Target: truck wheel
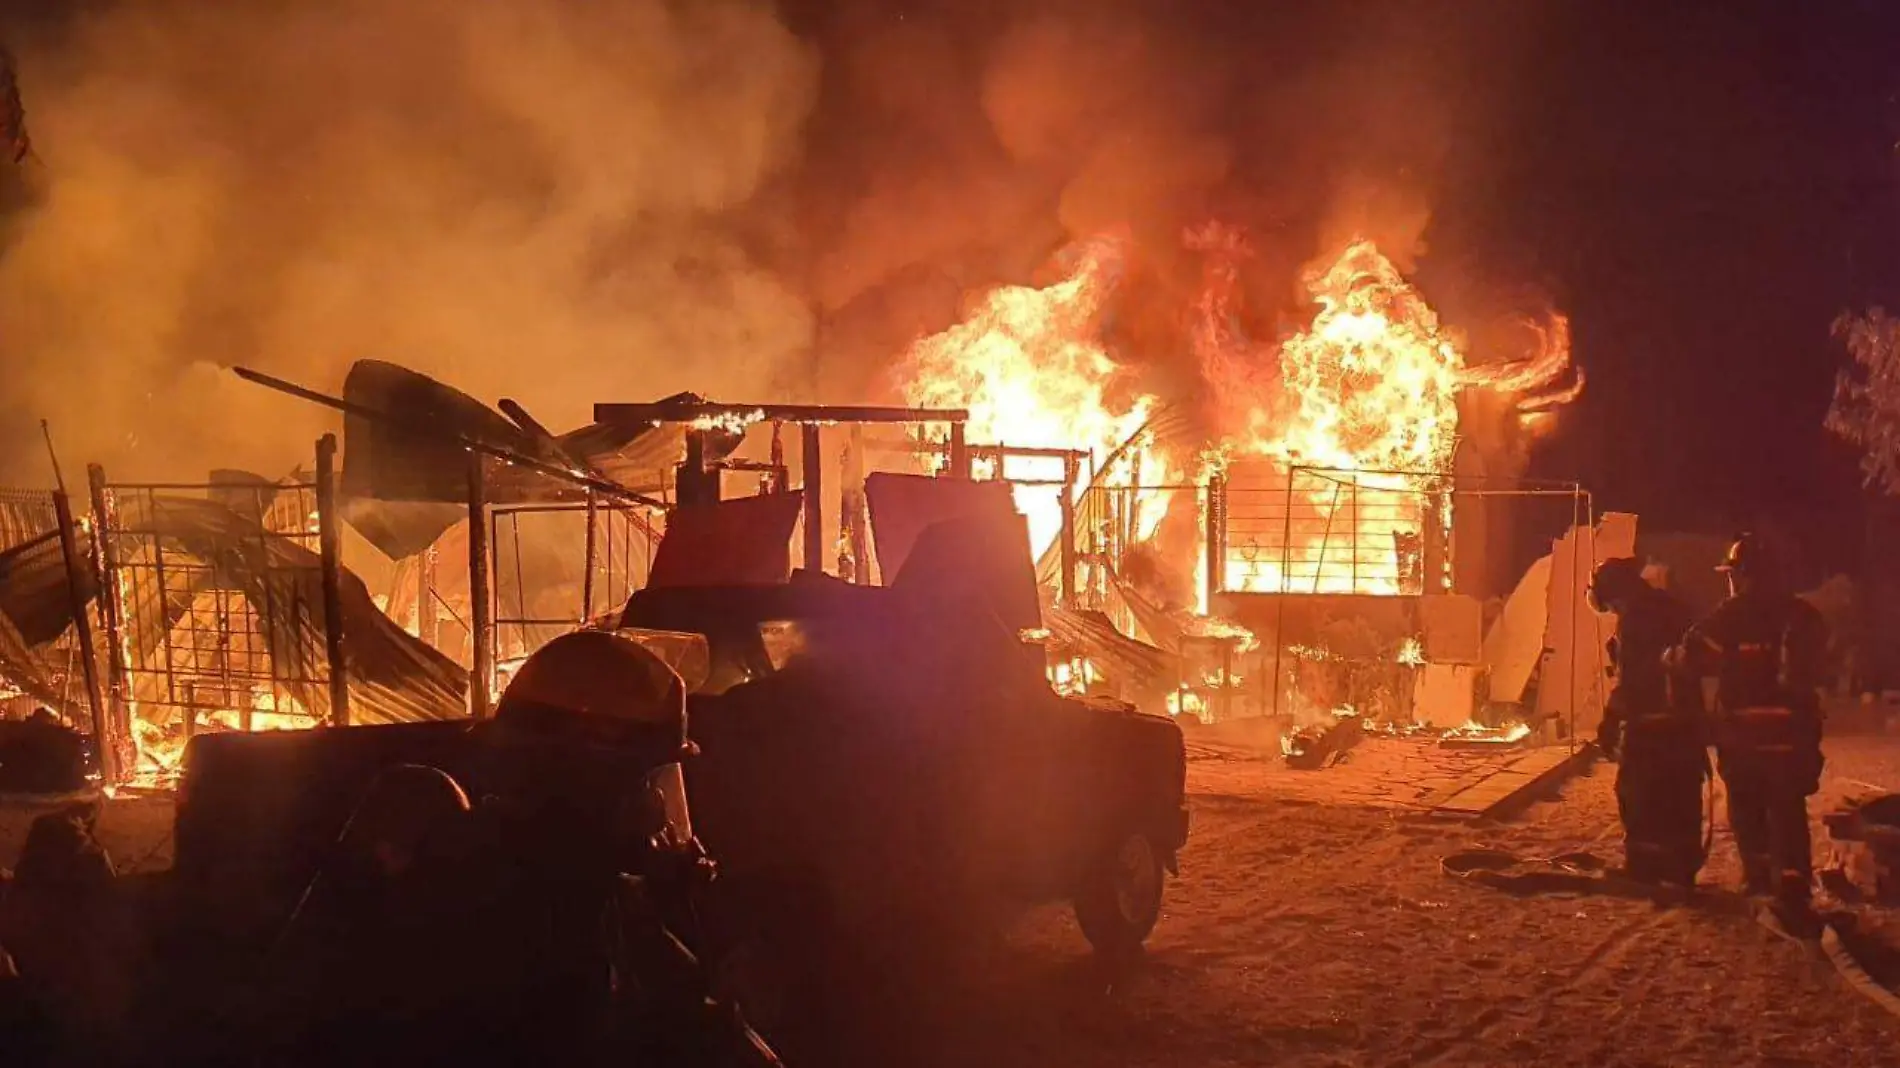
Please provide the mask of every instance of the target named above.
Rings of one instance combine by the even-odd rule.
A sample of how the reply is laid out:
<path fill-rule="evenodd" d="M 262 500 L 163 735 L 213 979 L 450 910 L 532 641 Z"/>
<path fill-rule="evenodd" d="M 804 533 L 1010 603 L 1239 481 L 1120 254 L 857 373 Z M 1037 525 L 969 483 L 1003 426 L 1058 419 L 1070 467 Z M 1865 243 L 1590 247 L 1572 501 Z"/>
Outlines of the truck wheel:
<path fill-rule="evenodd" d="M 1163 893 L 1164 869 L 1160 851 L 1144 831 L 1130 831 L 1121 836 L 1088 873 L 1074 903 L 1075 915 L 1085 936 L 1098 953 L 1108 956 L 1121 956 L 1138 950 L 1158 921 Z"/>

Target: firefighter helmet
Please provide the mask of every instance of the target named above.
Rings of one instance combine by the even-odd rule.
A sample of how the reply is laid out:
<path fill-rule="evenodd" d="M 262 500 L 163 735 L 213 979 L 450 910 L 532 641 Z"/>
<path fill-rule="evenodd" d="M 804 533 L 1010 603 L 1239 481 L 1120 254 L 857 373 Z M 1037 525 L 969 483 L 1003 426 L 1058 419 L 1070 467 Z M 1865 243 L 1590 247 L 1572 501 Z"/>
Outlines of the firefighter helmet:
<path fill-rule="evenodd" d="M 1720 572 L 1756 576 L 1766 575 L 1773 571 L 1774 554 L 1761 537 L 1753 533 L 1742 533 L 1731 543 L 1716 570 Z"/>

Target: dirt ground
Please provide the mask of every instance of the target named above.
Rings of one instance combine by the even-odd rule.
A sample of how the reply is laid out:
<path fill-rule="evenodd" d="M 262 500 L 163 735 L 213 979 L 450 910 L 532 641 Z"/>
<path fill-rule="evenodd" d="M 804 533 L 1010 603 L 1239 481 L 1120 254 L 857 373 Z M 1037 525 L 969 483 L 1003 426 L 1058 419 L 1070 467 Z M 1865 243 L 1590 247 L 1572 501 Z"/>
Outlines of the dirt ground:
<path fill-rule="evenodd" d="M 1368 788 L 1385 767 L 1417 764 L 1419 742 L 1367 742 L 1353 766 L 1299 774 L 1237 749 L 1196 743 L 1189 770 L 1194 831 L 1145 962 L 1123 975 L 1108 975 L 1094 963 L 1067 912 L 1051 908 L 1027 917 L 999 943 L 971 950 L 968 967 L 867 1010 L 853 1062 L 1010 1068 L 1270 1065 L 1538 1065 L 1543 1067 L 1634 1065 L 1900 1065 L 1900 1023 L 1849 989 L 1825 960 L 1766 932 L 1717 889 L 1702 906 L 1683 907 L 1598 895 L 1517 897 L 1442 873 L 1441 856 L 1488 847 L 1531 859 L 1585 851 L 1614 862 L 1619 848 L 1610 767 L 1601 766 L 1509 823 L 1448 823 L 1411 808 L 1405 791 Z M 1828 777 L 1815 814 L 1844 794 L 1900 788 L 1900 738 L 1831 739 Z M 166 800 L 115 800 L 105 816 L 103 838 L 123 868 L 161 867 L 169 861 Z M 1715 856 L 1704 883 L 1716 888 L 1737 881 L 1732 845 L 1718 820 Z M 30 814 L 16 806 L 0 809 L 0 865 L 10 863 Z"/>

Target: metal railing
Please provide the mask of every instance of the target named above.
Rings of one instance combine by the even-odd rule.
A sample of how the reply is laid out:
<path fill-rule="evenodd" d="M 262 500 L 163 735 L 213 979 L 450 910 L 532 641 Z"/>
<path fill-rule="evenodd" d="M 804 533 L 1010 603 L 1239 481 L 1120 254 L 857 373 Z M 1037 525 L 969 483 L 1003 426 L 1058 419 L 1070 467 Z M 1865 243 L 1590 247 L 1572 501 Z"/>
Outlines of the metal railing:
<path fill-rule="evenodd" d="M 494 576 L 496 665 L 517 663 L 553 638 L 594 623 L 615 612 L 648 580 L 660 534 L 661 520 L 650 508 L 592 499 L 585 503 L 542 503 L 491 506 L 489 548 Z M 581 566 L 577 581 L 532 574 L 523 557 L 523 545 L 558 546 L 579 541 Z M 538 526 L 537 520 L 557 523 L 559 528 L 550 538 L 523 528 Z M 563 601 L 569 610 L 551 614 L 541 609 L 552 601 Z"/>

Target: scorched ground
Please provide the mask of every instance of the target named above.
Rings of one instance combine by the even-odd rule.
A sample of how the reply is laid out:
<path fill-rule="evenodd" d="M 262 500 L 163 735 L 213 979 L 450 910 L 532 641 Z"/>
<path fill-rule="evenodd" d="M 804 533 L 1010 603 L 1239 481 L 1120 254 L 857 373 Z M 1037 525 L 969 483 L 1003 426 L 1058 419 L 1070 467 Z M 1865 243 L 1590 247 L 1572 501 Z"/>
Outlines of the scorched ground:
<path fill-rule="evenodd" d="M 1613 857 L 1618 833 L 1608 768 L 1569 782 L 1559 797 L 1501 825 L 1445 823 L 1406 810 L 1402 788 L 1380 796 L 1379 762 L 1425 759 L 1405 741 L 1368 741 L 1351 765 L 1310 773 L 1290 772 L 1278 761 L 1199 741 L 1190 744 L 1189 780 L 1196 829 L 1144 964 L 1119 979 L 1099 973 L 1066 912 L 1052 908 L 1031 916 L 999 943 L 972 950 L 957 973 L 866 1000 L 856 1035 L 839 1036 L 838 1063 L 1060 1068 L 1092 1066 L 1361 1065 L 1840 1065 L 1900 1065 L 1900 1025 L 1846 987 L 1829 965 L 1736 914 L 1718 891 L 1708 908 L 1671 908 L 1606 896 L 1511 896 L 1441 874 L 1440 857 L 1481 846 L 1539 858 L 1582 850 Z M 1843 794 L 1900 784 L 1900 739 L 1831 739 L 1828 779 L 1815 812 Z M 167 864 L 168 805 L 161 799 L 113 802 L 101 834 L 123 868 Z M 0 863 L 12 863 L 29 815 L 11 807 L 0 818 Z M 1707 884 L 1735 880 L 1732 846 L 1719 825 Z M 1316 800 L 1346 790 L 1351 804 Z"/>

